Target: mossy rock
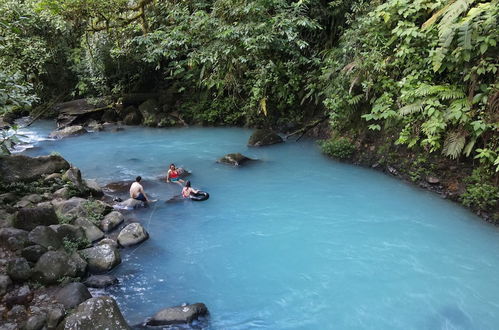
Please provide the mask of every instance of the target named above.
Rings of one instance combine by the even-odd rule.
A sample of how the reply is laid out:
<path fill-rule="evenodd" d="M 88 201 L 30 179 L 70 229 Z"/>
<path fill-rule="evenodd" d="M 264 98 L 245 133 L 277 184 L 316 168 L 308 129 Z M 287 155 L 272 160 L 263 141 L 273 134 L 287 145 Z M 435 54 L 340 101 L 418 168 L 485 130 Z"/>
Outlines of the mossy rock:
<path fill-rule="evenodd" d="M 283 140 L 278 134 L 271 130 L 267 129 L 258 129 L 251 135 L 248 142 L 248 146 L 256 146 L 254 147 L 270 145 L 284 142 Z"/>

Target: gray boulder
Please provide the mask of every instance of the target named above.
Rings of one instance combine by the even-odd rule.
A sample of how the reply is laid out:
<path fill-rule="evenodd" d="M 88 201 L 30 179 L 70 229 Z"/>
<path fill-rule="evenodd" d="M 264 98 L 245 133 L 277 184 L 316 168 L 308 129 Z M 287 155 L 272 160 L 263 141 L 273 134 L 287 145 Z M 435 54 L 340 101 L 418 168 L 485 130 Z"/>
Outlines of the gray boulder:
<path fill-rule="evenodd" d="M 84 218 L 79 218 L 74 221 L 75 225 L 79 226 L 84 230 L 86 238 L 89 240 L 87 241 L 93 242 L 101 239 L 104 237 L 104 233 L 96 226 L 90 221 Z"/>
<path fill-rule="evenodd" d="M 144 207 L 144 203 L 141 201 L 131 198 L 128 199 L 116 205 L 115 204 L 115 208 L 120 209 L 129 209 L 127 210 L 135 209 L 139 208 Z"/>
<path fill-rule="evenodd" d="M 110 270 L 116 266 L 121 263 L 121 257 L 118 249 L 110 245 L 104 244 L 81 250 L 80 252 L 82 256 L 87 262 L 89 271 L 93 273 L 101 273 L 106 272 Z"/>
<path fill-rule="evenodd" d="M 249 161 L 252 161 L 253 159 L 247 157 L 239 153 L 230 153 L 219 159 L 218 162 L 235 166 L 240 166 Z"/>
<path fill-rule="evenodd" d="M 15 155 L 11 156 L 0 156 L 0 180 L 9 183 L 23 181 L 30 182 L 38 179 L 45 175 L 66 170 L 70 167 L 69 163 L 63 158 L 57 155 L 34 157 L 30 157 L 23 155 Z"/>
<path fill-rule="evenodd" d="M 21 256 L 23 257 L 30 262 L 37 262 L 41 256 L 47 252 L 47 248 L 44 247 L 40 245 L 33 245 L 31 246 L 25 247 L 25 248 L 21 250 Z"/>
<path fill-rule="evenodd" d="M 16 228 L 30 231 L 39 226 L 47 226 L 55 224 L 58 224 L 58 218 L 53 207 L 35 207 L 31 208 L 23 208 L 19 210 L 16 217 L 14 218 L 13 225 Z"/>
<path fill-rule="evenodd" d="M 204 303 L 196 303 L 195 304 L 183 306 L 178 306 L 164 309 L 155 314 L 146 324 L 150 326 L 158 326 L 176 324 L 188 324 L 199 318 L 208 314 L 208 311 Z"/>
<path fill-rule="evenodd" d="M 43 329 L 47 319 L 47 315 L 42 313 L 38 313 L 40 314 L 35 314 L 29 317 L 23 329 L 24 330 L 39 330 Z"/>
<path fill-rule="evenodd" d="M 14 207 L 17 208 L 21 208 L 34 205 L 41 202 L 42 201 L 42 197 L 40 195 L 36 194 L 29 194 L 31 195 L 24 196 L 21 200 L 16 203 Z"/>
<path fill-rule="evenodd" d="M 100 227 L 104 232 L 108 232 L 112 230 L 118 226 L 124 221 L 124 217 L 121 213 L 117 211 L 113 211 L 105 216 L 103 220 L 101 220 Z"/>
<path fill-rule="evenodd" d="M 121 246 L 126 247 L 134 245 L 140 243 L 149 238 L 148 232 L 144 229 L 142 225 L 138 223 L 131 223 L 121 230 L 120 234 L 118 236 L 118 242 Z"/>
<path fill-rule="evenodd" d="M 88 265 L 85 259 L 83 259 L 79 253 L 75 251 L 76 252 L 71 253 L 70 256 L 70 260 L 69 262 L 71 266 L 75 268 L 77 277 L 81 277 L 85 275 L 86 273 L 87 267 Z"/>
<path fill-rule="evenodd" d="M 117 248 L 119 247 L 118 242 L 110 238 L 105 238 L 101 240 L 96 244 L 98 245 L 102 245 L 107 244 L 112 246 L 113 247 Z"/>
<path fill-rule="evenodd" d="M 33 279 L 39 281 L 43 284 L 54 284 L 58 282 L 58 280 L 64 277 L 74 277 L 78 276 L 78 270 L 75 264 L 69 255 L 63 251 L 59 250 L 57 251 L 49 251 L 42 255 L 33 268 Z"/>
<path fill-rule="evenodd" d="M 50 308 L 47 315 L 47 329 L 50 330 L 54 330 L 63 319 L 65 315 L 65 310 L 62 308 L 55 307 L 57 308 Z"/>
<path fill-rule="evenodd" d="M 60 303 L 67 309 L 73 308 L 88 299 L 92 298 L 92 296 L 88 290 L 86 286 L 78 282 L 73 282 L 75 283 L 70 283 L 64 286 L 63 288 L 59 289 L 55 295 L 56 300 Z"/>
<path fill-rule="evenodd" d="M 12 281 L 9 276 L 1 274 L 0 275 L 0 298 L 4 295 L 11 286 L 12 285 Z"/>
<path fill-rule="evenodd" d="M 91 276 L 85 280 L 84 284 L 88 287 L 95 288 L 103 288 L 111 286 L 116 284 L 119 282 L 117 278 L 115 276 L 111 275 L 93 275 Z"/>
<path fill-rule="evenodd" d="M 81 172 L 77 167 L 70 167 L 64 174 L 62 177 L 64 181 L 69 181 L 75 186 L 79 188 L 83 187 L 83 184 Z"/>
<path fill-rule="evenodd" d="M 126 330 L 131 329 L 126 322 L 118 306 L 113 298 L 104 296 L 89 299 L 79 305 L 74 312 L 64 319 L 64 321 L 59 325 L 58 330 L 85 330 L 96 329 L 97 324 L 99 329 Z"/>
<path fill-rule="evenodd" d="M 98 198 L 103 196 L 104 194 L 102 189 L 99 185 L 96 180 L 88 179 L 86 180 L 84 180 L 84 184 L 91 195 L 91 196 L 96 197 Z"/>
<path fill-rule="evenodd" d="M 29 233 L 28 238 L 31 243 L 39 245 L 47 249 L 59 249 L 62 245 L 62 241 L 53 229 L 49 227 L 45 226 L 38 226 Z"/>
<path fill-rule="evenodd" d="M 87 131 L 83 126 L 77 125 L 73 125 L 75 126 L 68 126 L 50 133 L 49 137 L 59 139 L 71 136 L 81 135 L 82 134 L 87 133 Z"/>
<path fill-rule="evenodd" d="M 5 247 L 12 251 L 15 251 L 21 249 L 27 245 L 28 245 L 28 236 L 29 232 L 21 229 L 7 227 L 0 229 L 0 245 Z"/>
<path fill-rule="evenodd" d="M 70 193 L 71 193 L 69 188 L 67 187 L 62 187 L 54 192 L 53 195 L 54 198 L 59 198 L 66 199 L 70 197 Z"/>
<path fill-rule="evenodd" d="M 74 241 L 74 242 L 78 241 L 82 241 L 86 239 L 86 235 L 84 230 L 82 227 L 74 225 L 67 224 L 63 224 L 52 229 L 54 229 L 57 235 L 62 242 L 64 239 Z"/>
<path fill-rule="evenodd" d="M 283 139 L 277 134 L 271 130 L 267 129 L 258 129 L 251 135 L 248 142 L 248 146 L 255 146 L 255 147 L 275 144 L 284 142 L 283 141 Z"/>
<path fill-rule="evenodd" d="M 31 276 L 31 269 L 28 262 L 25 258 L 16 258 L 8 261 L 7 266 L 7 273 L 12 280 L 17 281 L 24 281 L 28 280 Z"/>

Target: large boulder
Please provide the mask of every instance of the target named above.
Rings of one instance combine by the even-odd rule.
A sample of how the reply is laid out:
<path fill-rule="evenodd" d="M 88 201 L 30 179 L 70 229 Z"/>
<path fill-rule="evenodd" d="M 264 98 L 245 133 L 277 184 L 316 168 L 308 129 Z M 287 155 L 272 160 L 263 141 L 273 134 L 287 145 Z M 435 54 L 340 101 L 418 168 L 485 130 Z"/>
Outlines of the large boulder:
<path fill-rule="evenodd" d="M 51 174 L 55 172 L 59 172 L 63 170 L 67 170 L 70 166 L 66 160 L 60 156 L 56 155 L 33 157 L 22 155 L 11 155 L 9 156 L 0 156 L 0 180 L 9 183 L 22 181 L 29 182 L 39 179 L 44 175 Z"/>
<path fill-rule="evenodd" d="M 208 314 L 208 311 L 204 303 L 196 303 L 190 305 L 173 307 L 164 309 L 155 314 L 146 324 L 150 326 L 159 326 L 175 324 L 188 324 L 199 318 Z"/>
<path fill-rule="evenodd" d="M 75 307 L 88 299 L 92 298 L 92 296 L 85 285 L 78 282 L 73 282 L 75 283 L 70 283 L 59 289 L 55 295 L 56 300 L 63 305 L 66 309 L 70 309 Z"/>
<path fill-rule="evenodd" d="M 66 171 L 62 177 L 63 180 L 71 182 L 72 184 L 80 189 L 85 187 L 83 184 L 81 172 L 77 167 L 72 166 Z"/>
<path fill-rule="evenodd" d="M 101 239 L 104 237 L 104 233 L 95 225 L 90 221 L 87 219 L 83 218 L 79 218 L 74 221 L 75 225 L 79 226 L 84 230 L 86 238 L 87 238 L 89 242 L 93 242 Z"/>
<path fill-rule="evenodd" d="M 87 262 L 89 271 L 93 273 L 101 273 L 106 272 L 110 270 L 116 266 L 121 263 L 121 257 L 118 249 L 110 245 L 104 244 L 81 250 L 80 252 L 82 256 Z"/>
<path fill-rule="evenodd" d="M 255 146 L 255 147 L 275 144 L 284 142 L 283 141 L 283 139 L 277 134 L 271 130 L 267 129 L 257 129 L 250 137 L 248 143 L 249 146 Z"/>
<path fill-rule="evenodd" d="M 62 241 L 57 234 L 52 228 L 45 226 L 38 226 L 29 233 L 28 238 L 31 243 L 39 245 L 47 249 L 59 249 L 62 245 Z"/>
<path fill-rule="evenodd" d="M 83 182 L 91 196 L 96 197 L 102 197 L 104 194 L 102 189 L 99 185 L 96 180 L 90 179 L 88 179 Z"/>
<path fill-rule="evenodd" d="M 105 232 L 108 232 L 112 230 L 118 226 L 124 221 L 124 217 L 121 213 L 117 211 L 113 211 L 105 216 L 103 220 L 102 220 L 100 224 L 100 228 Z"/>
<path fill-rule="evenodd" d="M 72 314 L 65 318 L 63 322 L 58 326 L 57 330 L 84 330 L 97 329 L 96 325 L 98 325 L 98 329 L 129 330 L 130 328 L 126 322 L 118 306 L 113 298 L 104 296 L 89 299 L 79 305 Z"/>
<path fill-rule="evenodd" d="M 230 153 L 219 159 L 218 162 L 235 166 L 240 166 L 249 161 L 252 161 L 253 159 L 247 157 L 239 153 Z"/>
<path fill-rule="evenodd" d="M 49 137 L 53 138 L 57 138 L 59 139 L 71 136 L 81 135 L 82 134 L 87 133 L 87 131 L 83 126 L 77 125 L 73 125 L 75 126 L 68 126 L 50 133 Z"/>
<path fill-rule="evenodd" d="M 99 217 L 104 215 L 112 211 L 112 207 L 108 204 L 104 202 L 98 200 L 90 201 L 83 198 L 76 197 L 72 197 L 71 199 L 63 201 L 52 201 L 55 209 L 63 215 L 71 217 Z"/>
<path fill-rule="evenodd" d="M 31 269 L 28 262 L 25 258 L 16 258 L 8 261 L 7 266 L 7 273 L 12 280 L 17 281 L 25 281 L 30 278 L 31 274 Z"/>
<path fill-rule="evenodd" d="M 65 315 L 65 311 L 64 308 L 54 307 L 49 307 L 49 309 L 47 315 L 47 328 L 48 330 L 52 330 L 56 329 L 57 325 L 62 321 Z"/>
<path fill-rule="evenodd" d="M 13 251 L 21 249 L 28 245 L 28 238 L 29 232 L 25 230 L 7 227 L 0 229 L 0 245 L 5 247 Z"/>
<path fill-rule="evenodd" d="M 43 329 L 47 319 L 47 315 L 43 313 L 38 313 L 40 314 L 34 314 L 29 317 L 23 329 L 24 330 L 39 330 Z"/>
<path fill-rule="evenodd" d="M 118 242 L 121 246 L 126 247 L 134 245 L 142 242 L 147 239 L 148 239 L 149 235 L 142 225 L 138 223 L 131 223 L 121 230 L 120 234 L 118 236 Z"/>
<path fill-rule="evenodd" d="M 162 118 L 161 112 L 161 108 L 158 104 L 158 102 L 154 99 L 149 99 L 141 104 L 139 107 L 139 110 L 143 118 L 143 121 L 144 125 L 155 127 L 158 126 L 158 125 Z"/>
<path fill-rule="evenodd" d="M 30 262 L 37 262 L 41 256 L 47 252 L 48 251 L 45 247 L 38 245 L 33 245 L 31 246 L 25 247 L 25 248 L 21 250 L 21 256 L 25 258 Z"/>
<path fill-rule="evenodd" d="M 63 225 L 53 226 L 55 227 L 54 229 L 59 238 L 59 239 L 63 241 L 64 239 L 76 242 L 85 240 L 86 238 L 87 237 L 83 228 L 79 226 L 67 224 L 61 224 Z"/>
<path fill-rule="evenodd" d="M 31 208 L 23 208 L 19 210 L 16 217 L 14 218 L 13 225 L 16 228 L 30 231 L 39 226 L 47 226 L 55 224 L 58 224 L 58 218 L 53 207 L 35 207 Z"/>
<path fill-rule="evenodd" d="M 115 276 L 111 275 L 93 275 L 91 276 L 85 280 L 84 284 L 88 287 L 95 288 L 103 288 L 108 287 L 114 285 L 118 283 L 118 279 Z"/>
<path fill-rule="evenodd" d="M 59 250 L 57 251 L 49 251 L 42 255 L 33 268 L 33 278 L 43 284 L 54 284 L 58 282 L 58 280 L 64 277 L 76 277 L 79 275 L 77 266 L 69 255 L 63 251 Z"/>

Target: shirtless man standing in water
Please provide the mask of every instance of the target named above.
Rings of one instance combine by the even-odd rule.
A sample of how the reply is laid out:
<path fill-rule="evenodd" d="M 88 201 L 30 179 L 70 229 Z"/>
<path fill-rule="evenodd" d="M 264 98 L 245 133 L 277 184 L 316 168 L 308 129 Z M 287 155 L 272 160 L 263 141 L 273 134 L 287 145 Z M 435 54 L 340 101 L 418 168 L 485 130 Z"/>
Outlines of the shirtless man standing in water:
<path fill-rule="evenodd" d="M 143 201 L 143 202 L 148 204 L 149 200 L 146 195 L 141 184 L 140 185 L 141 177 L 142 176 L 138 176 L 137 178 L 136 176 L 136 181 L 131 185 L 130 190 L 130 197 L 137 200 Z"/>

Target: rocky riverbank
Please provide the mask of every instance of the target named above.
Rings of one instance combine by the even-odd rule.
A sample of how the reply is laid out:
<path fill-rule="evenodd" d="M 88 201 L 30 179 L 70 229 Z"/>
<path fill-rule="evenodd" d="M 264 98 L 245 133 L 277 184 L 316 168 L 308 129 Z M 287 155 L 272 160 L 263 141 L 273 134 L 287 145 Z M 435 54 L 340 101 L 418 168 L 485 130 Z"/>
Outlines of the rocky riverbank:
<path fill-rule="evenodd" d="M 95 181 L 84 180 L 79 170 L 57 155 L 31 158 L 23 155 L 0 156 L 0 328 L 33 330 L 44 329 L 130 329 L 113 298 L 105 296 L 93 297 L 88 288 L 103 288 L 119 284 L 119 279 L 108 273 L 122 262 L 121 255 L 122 249 L 142 243 L 150 236 L 140 223 L 131 219 L 129 212 L 114 210 L 111 197 L 105 195 Z M 156 316 L 144 322 L 154 325 L 189 323 L 208 312 L 202 303 L 189 306 L 174 307 L 158 312 Z"/>

